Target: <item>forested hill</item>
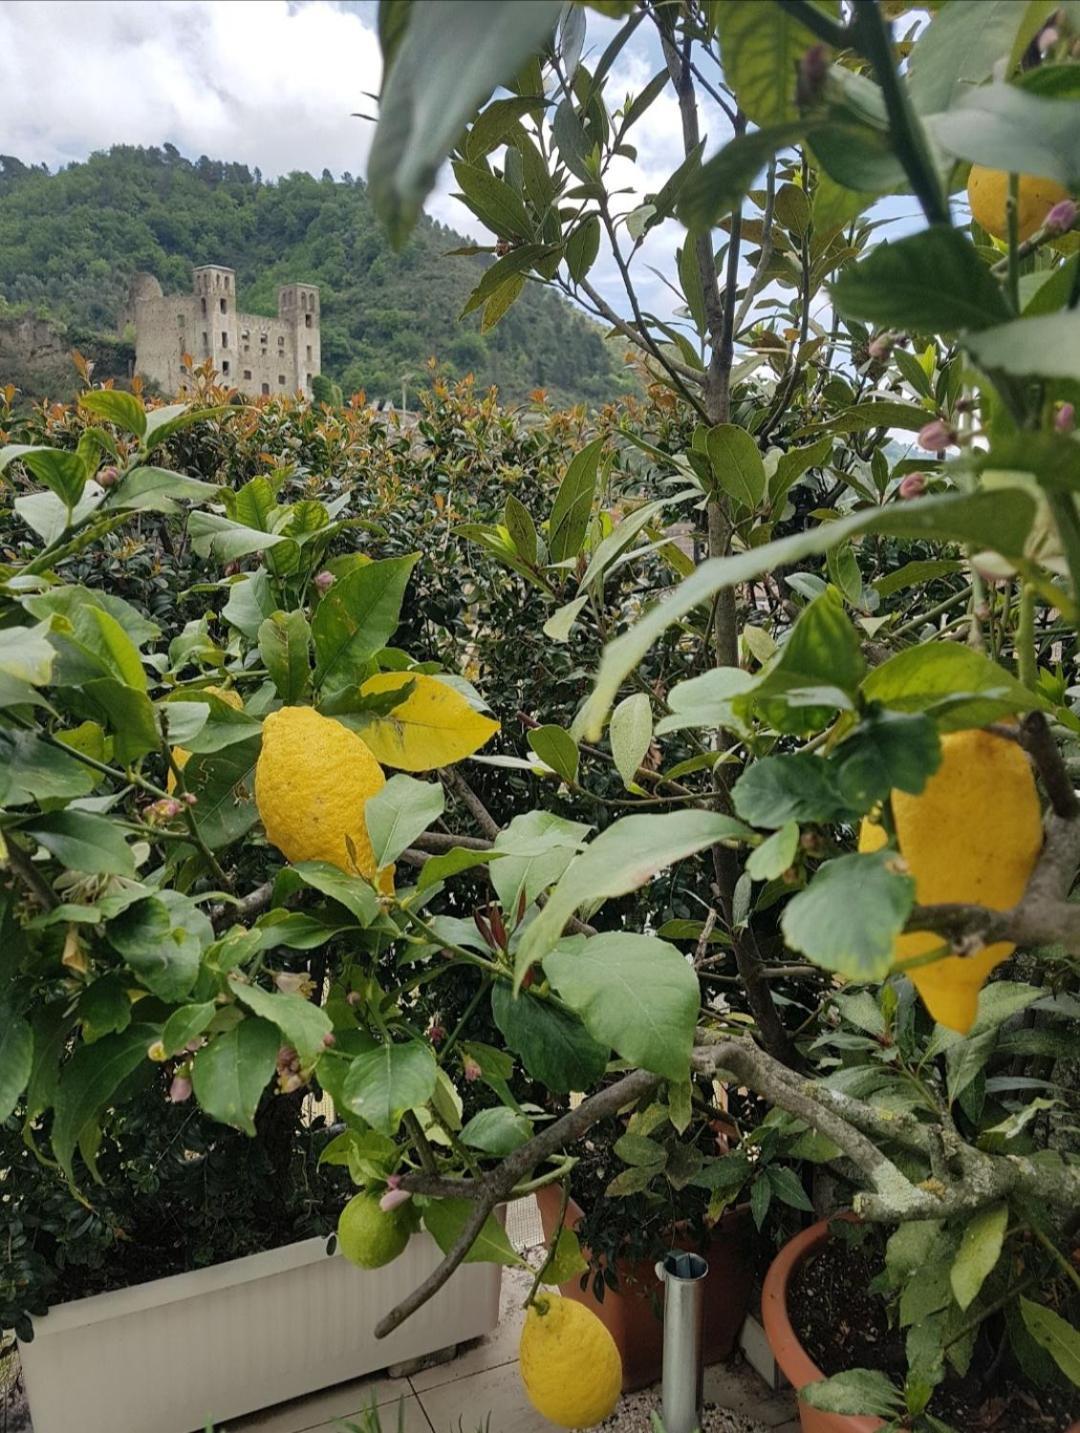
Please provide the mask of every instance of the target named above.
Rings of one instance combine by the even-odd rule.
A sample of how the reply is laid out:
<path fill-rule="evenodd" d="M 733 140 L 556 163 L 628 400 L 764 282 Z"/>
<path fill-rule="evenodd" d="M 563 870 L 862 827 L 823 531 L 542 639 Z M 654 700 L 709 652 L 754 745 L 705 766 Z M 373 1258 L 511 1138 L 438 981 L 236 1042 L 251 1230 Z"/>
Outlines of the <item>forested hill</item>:
<path fill-rule="evenodd" d="M 296 173 L 269 184 L 243 165 L 209 160 L 188 161 L 170 144 L 160 149 L 119 146 L 52 174 L 0 155 L 0 298 L 67 322 L 73 329 L 114 333 L 134 270 L 149 270 L 168 292 L 190 290 L 193 265 L 218 262 L 237 269 L 240 306 L 252 312 L 276 313 L 276 285 L 289 281 L 313 282 L 321 287 L 323 371 L 348 393 L 363 387 L 372 398 L 400 395 L 403 376 L 423 381 L 423 366 L 432 354 L 455 377 L 473 372 L 480 384 L 497 383 L 505 399 L 518 399 L 544 386 L 556 401 L 603 401 L 628 384 L 599 329 L 555 294 L 540 290 L 526 292 L 497 327 L 482 336 L 476 314 L 461 323 L 457 317 L 487 258 L 445 256 L 468 240 L 426 217 L 403 253 L 394 254 L 373 214 L 363 180 Z"/>

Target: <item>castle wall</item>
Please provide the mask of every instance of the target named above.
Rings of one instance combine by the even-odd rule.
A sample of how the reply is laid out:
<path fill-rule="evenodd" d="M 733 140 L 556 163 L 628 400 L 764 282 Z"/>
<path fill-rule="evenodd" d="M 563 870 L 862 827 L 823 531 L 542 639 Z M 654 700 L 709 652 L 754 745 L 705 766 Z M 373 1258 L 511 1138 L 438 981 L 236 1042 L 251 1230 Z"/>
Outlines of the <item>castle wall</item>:
<path fill-rule="evenodd" d="M 233 272 L 217 265 L 196 269 L 193 295 L 135 298 L 136 369 L 172 396 L 183 383 L 180 361 L 185 352 L 198 364 L 209 358 L 224 382 L 248 396 L 311 392 L 311 379 L 321 371 L 318 289 L 309 285 L 283 286 L 279 291 L 279 317 L 238 313 L 235 306 L 235 278 Z"/>

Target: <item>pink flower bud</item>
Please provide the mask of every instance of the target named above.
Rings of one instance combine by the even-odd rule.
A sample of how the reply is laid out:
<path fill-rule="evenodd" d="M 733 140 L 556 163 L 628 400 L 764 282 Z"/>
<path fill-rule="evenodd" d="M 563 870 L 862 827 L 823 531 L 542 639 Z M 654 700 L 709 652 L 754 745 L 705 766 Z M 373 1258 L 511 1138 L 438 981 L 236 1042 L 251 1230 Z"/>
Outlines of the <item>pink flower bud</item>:
<path fill-rule="evenodd" d="M 402 1176 L 399 1174 L 392 1174 L 387 1177 L 387 1185 L 389 1189 L 394 1190 L 398 1189 L 401 1184 Z"/>
<path fill-rule="evenodd" d="M 898 485 L 898 496 L 905 500 L 918 497 L 926 490 L 927 480 L 925 474 L 917 472 L 907 474 Z"/>
<path fill-rule="evenodd" d="M 890 358 L 893 348 L 893 342 L 891 336 L 887 334 L 880 334 L 870 341 L 867 352 L 870 358 L 876 361 L 885 362 Z"/>
<path fill-rule="evenodd" d="M 97 477 L 97 482 L 103 487 L 108 488 L 114 486 L 119 479 L 120 475 L 118 469 L 114 466 L 106 466 L 99 470 Z"/>
<path fill-rule="evenodd" d="M 356 991 L 350 991 L 346 997 L 346 1003 L 352 1007 L 356 1007 L 362 1003 L 362 996 L 360 992 Z"/>
<path fill-rule="evenodd" d="M 804 109 L 813 105 L 822 97 L 829 70 L 828 52 L 824 44 L 819 43 L 810 47 L 802 56 L 799 62 L 796 83 L 796 102 L 799 107 Z"/>
<path fill-rule="evenodd" d="M 467 1082 L 474 1082 L 482 1075 L 482 1069 L 478 1062 L 471 1056 L 465 1056 L 463 1063 L 463 1071 L 464 1077 Z"/>
<path fill-rule="evenodd" d="M 1059 42 L 1061 38 L 1060 30 L 1054 24 L 1047 24 L 1038 36 L 1037 43 L 1039 51 L 1044 55 L 1054 48 Z"/>
<path fill-rule="evenodd" d="M 957 435 L 954 429 L 942 419 L 937 419 L 925 425 L 919 432 L 917 438 L 918 445 L 926 451 L 937 452 L 955 444 Z"/>
<path fill-rule="evenodd" d="M 323 1043 L 324 1048 L 332 1048 L 336 1043 L 336 1038 L 333 1032 L 329 1031 L 324 1034 L 322 1043 Z"/>
<path fill-rule="evenodd" d="M 1054 420 L 1055 430 L 1061 433 L 1071 433 L 1075 426 L 1075 408 L 1072 403 L 1066 402 L 1061 405 L 1055 415 Z"/>
<path fill-rule="evenodd" d="M 1078 206 L 1075 200 L 1067 198 L 1059 201 L 1050 209 L 1043 222 L 1043 226 L 1049 233 L 1063 234 L 1072 229 L 1076 222 L 1078 214 Z"/>
<path fill-rule="evenodd" d="M 182 799 L 184 804 L 191 807 L 197 804 L 198 798 L 194 793 L 189 792 L 185 792 Z"/>
<path fill-rule="evenodd" d="M 192 1053 L 197 1052 L 205 1042 L 201 1036 L 188 1041 L 184 1047 L 187 1052 Z"/>
<path fill-rule="evenodd" d="M 380 1200 L 380 1209 L 384 1212 L 390 1212 L 411 1199 L 411 1195 L 408 1191 L 400 1189 L 389 1189 Z"/>
<path fill-rule="evenodd" d="M 274 983 L 280 992 L 287 994 L 299 994 L 307 998 L 314 992 L 314 985 L 307 973 L 275 972 L 273 976 Z"/>
<path fill-rule="evenodd" d="M 325 594 L 334 584 L 336 580 L 334 574 L 327 570 L 323 570 L 316 575 L 314 579 L 314 585 L 320 594 Z"/>
<path fill-rule="evenodd" d="M 436 1021 L 432 1021 L 427 1028 L 426 1035 L 429 1041 L 434 1045 L 440 1044 L 446 1038 L 446 1031 L 444 1027 Z"/>
<path fill-rule="evenodd" d="M 191 1097 L 193 1090 L 191 1079 L 186 1075 L 177 1074 L 172 1079 L 168 1095 L 169 1100 L 173 1103 L 183 1103 Z"/>

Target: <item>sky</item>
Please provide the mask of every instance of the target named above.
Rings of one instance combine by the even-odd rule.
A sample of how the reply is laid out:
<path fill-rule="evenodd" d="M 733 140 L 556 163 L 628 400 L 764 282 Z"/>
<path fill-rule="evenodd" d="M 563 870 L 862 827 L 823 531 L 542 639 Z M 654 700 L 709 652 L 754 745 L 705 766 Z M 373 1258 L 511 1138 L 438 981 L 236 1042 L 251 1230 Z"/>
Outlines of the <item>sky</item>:
<path fill-rule="evenodd" d="M 372 0 L 80 0 L 0 0 L 0 151 L 55 168 L 117 143 L 159 145 L 168 140 L 190 158 L 206 155 L 259 167 L 267 179 L 297 169 L 364 174 L 374 125 L 351 115 L 372 109 L 381 69 Z M 658 98 L 632 135 L 639 146 L 638 161 L 619 160 L 612 179 L 640 195 L 658 189 L 683 156 L 677 103 L 670 91 Z M 642 89 L 662 63 L 657 42 L 643 25 L 623 52 L 608 85 L 613 100 Z M 683 231 L 673 221 L 651 237 L 637 264 L 645 304 L 670 314 L 673 300 L 646 265 L 668 270 Z M 427 211 L 456 230 L 488 238 L 470 212 L 452 196 L 453 177 L 445 166 Z M 609 302 L 625 313 L 628 307 L 611 257 L 603 253 L 592 278 Z M 589 11 L 586 55 L 597 56 L 614 30 L 612 23 Z M 729 126 L 715 110 L 715 148 L 729 136 Z M 621 201 L 628 211 L 636 202 L 628 194 Z"/>

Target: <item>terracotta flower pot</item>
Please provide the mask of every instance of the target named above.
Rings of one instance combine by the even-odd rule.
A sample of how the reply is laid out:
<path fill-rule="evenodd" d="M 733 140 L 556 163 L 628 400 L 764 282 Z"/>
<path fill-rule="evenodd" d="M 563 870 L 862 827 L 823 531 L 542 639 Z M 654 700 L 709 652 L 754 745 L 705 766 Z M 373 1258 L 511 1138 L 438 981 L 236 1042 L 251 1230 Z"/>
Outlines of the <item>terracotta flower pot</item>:
<path fill-rule="evenodd" d="M 829 1222 L 824 1220 L 814 1224 L 793 1238 L 781 1248 L 770 1266 L 764 1282 L 762 1297 L 762 1315 L 765 1331 L 774 1356 L 783 1374 L 796 1389 L 826 1377 L 804 1350 L 790 1320 L 788 1309 L 788 1293 L 791 1280 L 800 1264 L 829 1239 Z M 884 1427 L 884 1422 L 876 1417 L 835 1414 L 812 1408 L 800 1400 L 798 1404 L 802 1433 L 871 1433 Z M 1063 1433 L 1080 1433 L 1080 1423 L 1074 1423 Z"/>
<path fill-rule="evenodd" d="M 655 1260 L 618 1260 L 616 1267 L 619 1290 L 606 1289 L 603 1301 L 596 1300 L 590 1283 L 583 1292 L 579 1275 L 561 1286 L 561 1294 L 590 1308 L 611 1332 L 622 1358 L 624 1393 L 647 1386 L 659 1379 L 662 1367 L 662 1289 L 655 1273 Z M 713 1231 L 712 1243 L 704 1252 L 710 1266 L 705 1285 L 704 1339 L 706 1364 L 725 1360 L 733 1352 L 747 1309 L 754 1273 L 753 1251 L 756 1234 L 747 1209 L 739 1208 L 726 1213 Z M 546 1239 L 553 1236 L 558 1216 L 561 1194 L 557 1185 L 549 1185 L 536 1192 Z M 567 1206 L 566 1227 L 576 1230 L 584 1214 L 572 1198 Z M 675 1238 L 675 1246 L 698 1250 L 688 1232 Z"/>

